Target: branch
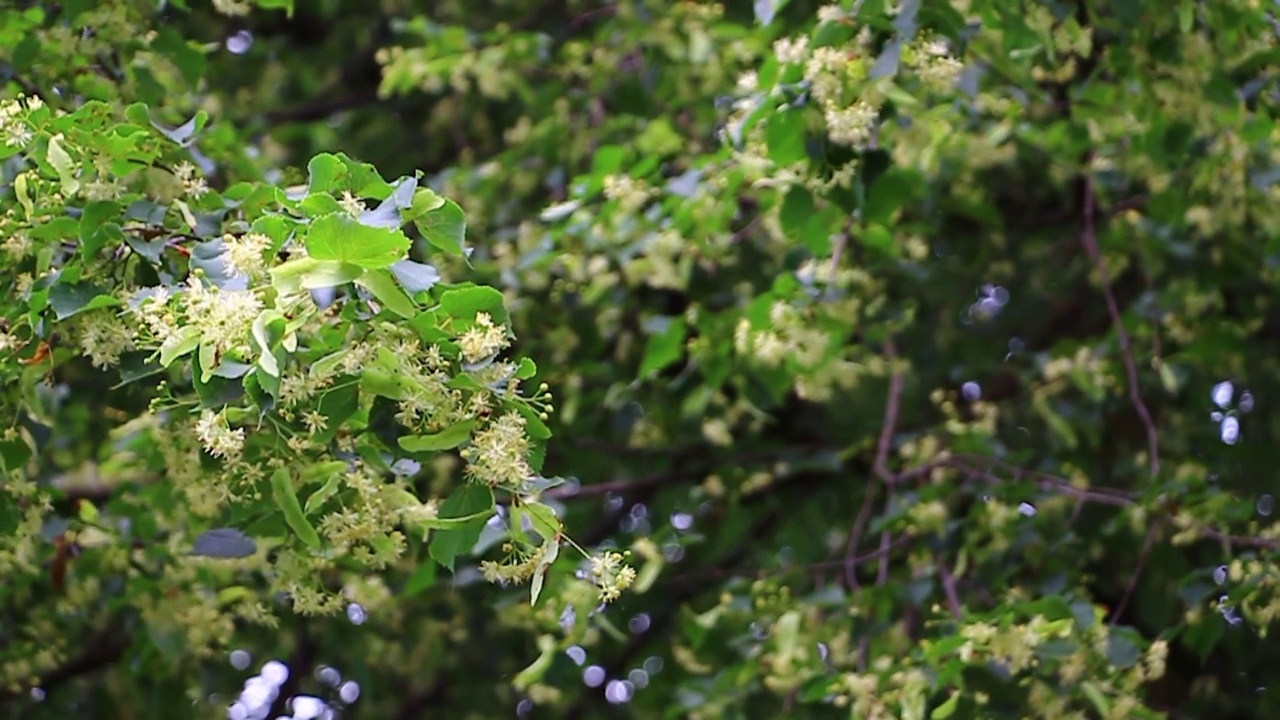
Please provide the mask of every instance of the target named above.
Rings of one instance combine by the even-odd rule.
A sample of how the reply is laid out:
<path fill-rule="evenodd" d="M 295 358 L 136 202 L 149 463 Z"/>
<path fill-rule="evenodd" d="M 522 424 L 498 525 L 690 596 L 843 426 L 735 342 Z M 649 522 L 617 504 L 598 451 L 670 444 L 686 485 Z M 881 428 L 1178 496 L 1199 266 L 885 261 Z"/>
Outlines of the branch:
<path fill-rule="evenodd" d="M 899 480 L 888 471 L 888 457 L 897 425 L 904 382 L 903 372 L 892 365 L 896 359 L 896 349 L 892 341 L 885 341 L 884 346 L 885 354 L 891 366 L 891 374 L 884 419 L 878 440 L 872 468 L 874 473 L 889 487 Z M 854 591 L 860 587 L 855 573 L 859 563 L 856 558 L 858 547 L 875 504 L 878 485 L 872 484 L 867 490 L 846 544 L 844 574 L 847 586 Z"/>
<path fill-rule="evenodd" d="M 1109 314 L 1117 335 L 1127 377 L 1130 400 L 1146 430 L 1150 468 L 1150 474 L 1153 478 L 1159 474 L 1160 463 L 1159 438 L 1153 419 L 1140 394 L 1136 364 L 1130 339 L 1124 327 L 1122 315 L 1112 289 L 1108 270 L 1097 241 L 1094 223 L 1096 211 L 1096 200 L 1092 182 L 1087 176 L 1083 180 L 1083 228 L 1080 240 L 1098 274 Z"/>
<path fill-rule="evenodd" d="M 985 469 L 976 466 L 982 463 L 989 463 L 992 467 L 999 466 L 1017 475 L 1023 474 L 1035 478 L 1040 489 L 1069 496 L 1085 502 L 1124 508 L 1136 507 L 1140 505 L 1137 494 L 1112 488 L 1100 488 L 1084 489 L 1076 487 L 1067 479 L 1038 471 L 1024 469 L 1000 459 L 973 455 L 957 455 L 945 458 L 933 463 L 933 467 L 946 466 L 971 472 L 990 483 L 997 483 L 1003 480 L 992 473 L 990 467 Z M 1178 523 L 1175 518 L 1174 527 L 1181 529 L 1193 529 L 1205 537 L 1231 546 L 1257 549 L 1280 550 L 1280 538 L 1235 535 L 1198 523 Z"/>
<path fill-rule="evenodd" d="M 875 458 L 873 462 L 873 470 L 887 485 L 893 485 L 897 480 L 888 469 L 888 458 L 893 438 L 896 433 L 901 400 L 904 384 L 904 375 L 899 368 L 893 367 L 897 358 L 895 345 L 888 339 L 883 346 L 885 354 L 891 368 L 890 386 L 886 403 L 885 415 L 877 445 Z"/>
<path fill-rule="evenodd" d="M 310 122 L 325 119 L 337 113 L 353 109 L 377 102 L 378 98 L 377 87 L 367 86 L 337 97 L 329 98 L 320 98 L 296 107 L 284 108 L 269 111 L 264 115 L 267 125 L 274 126 L 292 123 Z"/>
<path fill-rule="evenodd" d="M 31 684 L 31 688 L 40 688 L 47 693 L 60 686 L 81 676 L 95 672 L 120 661 L 130 642 L 129 636 L 123 632 L 118 622 L 113 622 L 89 641 L 83 651 L 65 663 L 41 676 Z M 0 691 L 0 704 L 6 704 L 20 700 L 23 696 L 23 692 Z"/>
<path fill-rule="evenodd" d="M 1137 566 L 1125 589 L 1121 598 L 1111 615 L 1110 624 L 1114 625 L 1118 622 L 1131 600 L 1146 564 L 1149 558 L 1159 526 L 1159 522 L 1153 522 L 1148 531 L 1138 557 Z"/>
<path fill-rule="evenodd" d="M 940 553 L 935 553 L 935 560 L 949 608 L 954 618 L 958 619 L 962 618 L 962 607 L 959 598 L 956 580 Z"/>

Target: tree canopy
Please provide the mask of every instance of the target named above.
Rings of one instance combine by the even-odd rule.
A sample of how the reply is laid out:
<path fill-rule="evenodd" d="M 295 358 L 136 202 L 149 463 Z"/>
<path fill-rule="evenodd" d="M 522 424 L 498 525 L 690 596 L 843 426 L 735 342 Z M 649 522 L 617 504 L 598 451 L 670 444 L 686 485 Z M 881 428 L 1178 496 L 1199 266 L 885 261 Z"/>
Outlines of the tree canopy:
<path fill-rule="evenodd" d="M 1260 1 L 757 0 L 730 4 L 661 0 L 446 0 L 429 4 L 324 0 L 18 0 L 0 8 L 0 472 L 0 713 L 17 718 L 267 718 L 570 717 L 1130 718 L 1269 717 L 1280 711 L 1280 650 L 1266 636 L 1279 610 L 1271 398 L 1280 396 L 1280 128 L 1280 18 Z"/>

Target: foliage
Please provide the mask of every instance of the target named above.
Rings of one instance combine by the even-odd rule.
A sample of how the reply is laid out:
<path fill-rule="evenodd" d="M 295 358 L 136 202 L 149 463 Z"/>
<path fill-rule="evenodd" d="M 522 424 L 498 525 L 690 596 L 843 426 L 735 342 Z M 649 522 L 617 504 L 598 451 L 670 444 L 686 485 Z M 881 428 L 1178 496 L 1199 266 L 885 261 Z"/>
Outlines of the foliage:
<path fill-rule="evenodd" d="M 425 16 L 396 3 L 115 2 L 0 10 L 0 109 L 5 405 L 0 677 L 21 717 L 120 716 L 158 706 L 212 718 L 271 706 L 273 718 L 330 691 L 370 717 L 417 718 L 426 707 L 457 715 L 594 716 L 608 702 L 640 716 L 1127 717 L 1266 715 L 1278 708 L 1266 632 L 1280 610 L 1270 558 L 1280 546 L 1263 442 L 1275 374 L 1276 101 L 1274 17 L 1257 3 L 1180 0 L 1159 14 L 1139 3 L 865 0 L 855 3 L 441 2 Z M 262 669 L 242 689 L 248 652 Z"/>

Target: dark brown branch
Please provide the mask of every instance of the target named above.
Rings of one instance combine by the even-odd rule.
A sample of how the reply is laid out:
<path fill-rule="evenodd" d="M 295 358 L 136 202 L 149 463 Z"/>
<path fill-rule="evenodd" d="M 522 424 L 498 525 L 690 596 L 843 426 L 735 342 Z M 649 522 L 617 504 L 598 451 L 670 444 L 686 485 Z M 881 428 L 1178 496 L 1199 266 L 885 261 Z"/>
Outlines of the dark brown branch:
<path fill-rule="evenodd" d="M 62 665 L 42 675 L 30 688 L 39 688 L 47 693 L 81 676 L 96 672 L 120 661 L 131 640 L 122 629 L 121 624 L 113 622 L 105 629 L 89 640 L 83 651 Z M 0 692 L 0 706 L 22 701 L 25 691 L 22 693 Z"/>
<path fill-rule="evenodd" d="M 903 372 L 893 366 L 897 358 L 895 345 L 890 340 L 884 343 L 885 354 L 891 366 L 891 374 L 885 412 L 873 462 L 873 472 L 887 485 L 891 486 L 898 480 L 888 471 L 888 457 L 896 430 L 904 382 Z M 857 562 L 856 557 L 859 546 L 877 499 L 878 484 L 872 484 L 868 487 L 846 544 L 844 573 L 846 585 L 855 591 L 859 586 L 856 576 Z"/>
<path fill-rule="evenodd" d="M 269 111 L 264 115 L 268 125 L 274 126 L 292 123 L 302 123 L 323 120 L 335 114 L 375 103 L 379 100 L 376 87 L 363 87 L 340 96 L 320 98 L 296 107 L 285 108 Z"/>
<path fill-rule="evenodd" d="M 939 553 L 935 553 L 935 560 L 941 582 L 947 601 L 949 609 L 954 618 L 958 619 L 962 618 L 962 607 L 959 598 L 956 579 Z"/>
<path fill-rule="evenodd" d="M 904 375 L 900 369 L 895 367 L 897 359 L 896 349 L 892 341 L 885 341 L 884 352 L 891 369 L 890 385 L 886 402 L 885 415 L 877 445 L 872 469 L 887 485 L 893 485 L 897 480 L 888 469 L 888 457 L 892 447 L 893 438 L 896 433 L 904 382 Z"/>
<path fill-rule="evenodd" d="M 1146 536 L 1138 557 L 1137 565 L 1130 579 L 1120 600 L 1112 612 L 1110 624 L 1115 625 L 1122 616 L 1135 592 L 1152 550 L 1157 533 L 1160 526 L 1160 522 L 1152 522 Z"/>
<path fill-rule="evenodd" d="M 1117 336 L 1128 381 L 1129 398 L 1145 429 L 1148 447 L 1150 474 L 1153 478 L 1159 474 L 1160 464 L 1159 437 L 1150 412 L 1141 396 L 1137 369 L 1131 342 L 1123 323 L 1123 318 L 1111 286 L 1110 275 L 1098 244 L 1095 230 L 1096 200 L 1092 181 L 1086 176 L 1083 180 L 1083 227 L 1080 240 L 1098 275 L 1109 314 Z"/>

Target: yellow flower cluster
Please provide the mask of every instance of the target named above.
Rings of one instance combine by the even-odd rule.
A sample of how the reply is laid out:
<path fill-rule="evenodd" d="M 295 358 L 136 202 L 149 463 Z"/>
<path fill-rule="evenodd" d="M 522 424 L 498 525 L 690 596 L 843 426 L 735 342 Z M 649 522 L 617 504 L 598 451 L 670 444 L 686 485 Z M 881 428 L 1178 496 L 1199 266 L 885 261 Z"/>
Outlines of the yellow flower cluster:
<path fill-rule="evenodd" d="M 600 590 L 600 597 L 603 602 L 611 602 L 619 597 L 621 593 L 631 586 L 636 578 L 636 571 L 625 562 L 625 556 L 621 553 L 609 551 L 592 557 L 590 573 L 592 579 Z"/>
<path fill-rule="evenodd" d="M 517 412 L 508 412 L 473 435 L 470 446 L 462 451 L 462 455 L 467 462 L 465 473 L 469 480 L 493 487 L 516 488 L 533 474 L 527 461 L 531 448 L 525 430 L 525 419 Z"/>

